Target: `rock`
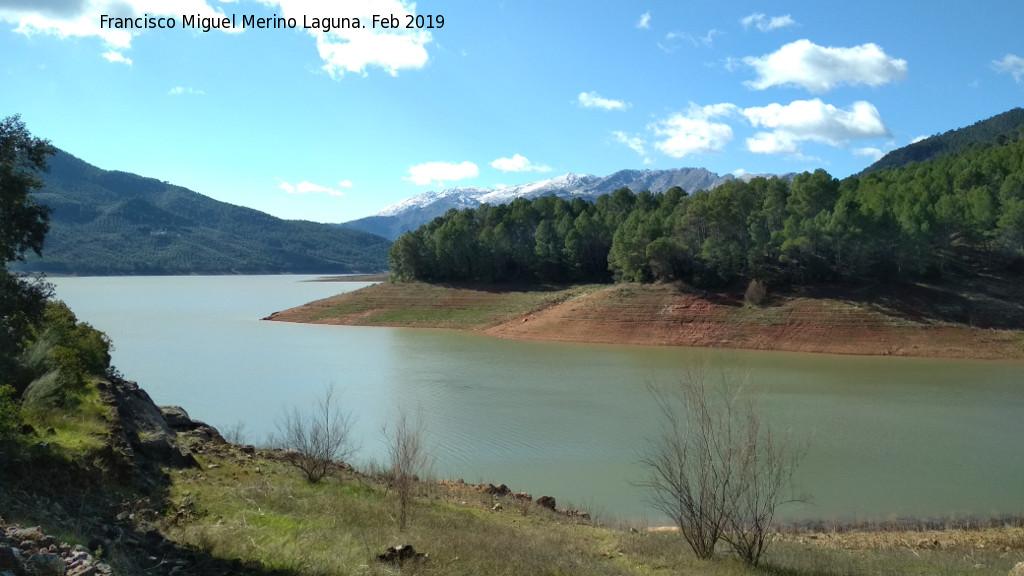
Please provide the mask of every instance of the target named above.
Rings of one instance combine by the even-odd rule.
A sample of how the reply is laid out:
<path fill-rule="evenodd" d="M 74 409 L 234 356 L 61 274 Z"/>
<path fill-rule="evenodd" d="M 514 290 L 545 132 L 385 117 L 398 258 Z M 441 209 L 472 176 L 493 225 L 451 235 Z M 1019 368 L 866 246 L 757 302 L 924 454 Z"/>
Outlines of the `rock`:
<path fill-rule="evenodd" d="M 499 503 L 495 503 L 491 510 L 496 512 L 498 511 L 502 511 L 503 509 L 502 505 Z"/>
<path fill-rule="evenodd" d="M 21 569 L 21 564 L 16 551 L 12 548 L 4 546 L 0 546 L 0 572 L 15 572 Z"/>
<path fill-rule="evenodd" d="M 479 485 L 478 489 L 482 492 L 494 496 L 508 496 L 512 491 L 504 484 L 496 486 L 490 483 L 484 483 Z"/>
<path fill-rule="evenodd" d="M 186 411 L 181 406 L 159 406 L 159 410 L 166 424 L 173 429 L 178 430 L 191 430 L 195 428 L 195 424 Z"/>
<path fill-rule="evenodd" d="M 536 499 L 536 504 L 542 507 L 547 508 L 553 511 L 556 509 L 556 501 L 554 497 L 548 496 L 542 496 Z"/>
<path fill-rule="evenodd" d="M 1009 576 L 1024 576 L 1024 562 L 1019 562 L 1013 567 L 1009 573 Z"/>
<path fill-rule="evenodd" d="M 43 553 L 35 554 L 29 557 L 25 564 L 29 572 L 39 576 L 63 576 L 66 567 L 63 559 L 59 554 L 49 553 Z"/>
<path fill-rule="evenodd" d="M 390 547 L 382 554 L 377 554 L 377 559 L 381 562 L 402 565 L 407 561 L 412 560 L 426 560 L 429 556 L 424 553 L 417 553 L 412 545 L 398 545 L 400 546 Z"/>

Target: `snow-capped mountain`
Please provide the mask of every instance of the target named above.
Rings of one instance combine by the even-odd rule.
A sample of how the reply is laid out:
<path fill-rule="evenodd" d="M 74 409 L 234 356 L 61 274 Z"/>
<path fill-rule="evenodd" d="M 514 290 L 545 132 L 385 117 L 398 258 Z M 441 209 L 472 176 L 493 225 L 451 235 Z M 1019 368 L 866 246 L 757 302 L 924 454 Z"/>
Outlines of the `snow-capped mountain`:
<path fill-rule="evenodd" d="M 661 193 L 676 185 L 690 193 L 704 189 L 712 189 L 735 177 L 731 174 L 722 176 L 701 168 L 682 168 L 665 170 L 622 170 L 605 177 L 569 173 L 549 179 L 519 185 L 500 188 L 460 187 L 428 192 L 409 198 L 385 208 L 376 215 L 344 223 L 340 226 L 378 234 L 393 240 L 406 231 L 417 228 L 451 209 L 474 208 L 485 203 L 493 205 L 506 204 L 520 197 L 527 198 L 554 195 L 569 199 L 577 197 L 592 201 L 605 194 L 609 194 L 624 186 L 635 192 L 646 190 L 656 193 Z"/>

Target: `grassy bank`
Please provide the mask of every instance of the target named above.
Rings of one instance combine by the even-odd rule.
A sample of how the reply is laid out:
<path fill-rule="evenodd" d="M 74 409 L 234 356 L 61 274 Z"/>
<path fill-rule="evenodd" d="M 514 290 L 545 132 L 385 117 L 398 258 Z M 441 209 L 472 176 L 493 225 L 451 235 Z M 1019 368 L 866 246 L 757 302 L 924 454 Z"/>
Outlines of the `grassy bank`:
<path fill-rule="evenodd" d="M 605 523 L 576 514 L 557 513 L 514 495 L 494 496 L 471 485 L 417 481 L 407 529 L 398 530 L 396 493 L 384 477 L 364 474 L 338 464 L 320 484 L 309 484 L 283 453 L 224 443 L 206 434 L 181 433 L 176 441 L 198 459 L 198 467 L 153 472 L 154 485 L 118 473 L 124 455 L 115 439 L 125 426 L 108 404 L 109 395 L 91 386 L 74 407 L 44 415 L 27 415 L 33 425 L 42 428 L 45 446 L 36 434 L 20 437 L 24 452 L 7 451 L 0 473 L 0 520 L 41 527 L 69 542 L 90 545 L 121 574 L 241 574 L 320 575 L 337 574 L 680 575 L 733 576 L 749 575 L 814 576 L 865 574 L 890 575 L 955 575 L 1004 576 L 1017 562 L 1024 561 L 1024 529 L 1018 521 L 959 529 L 933 530 L 928 527 L 882 526 L 880 530 L 859 530 L 841 526 L 792 529 L 775 533 L 760 568 L 748 568 L 722 549 L 714 561 L 696 559 L 678 533 Z M 376 560 L 388 547 L 407 544 L 430 557 L 398 566 Z"/>
<path fill-rule="evenodd" d="M 1024 332 L 1020 328 L 1021 303 L 1010 296 L 981 298 L 971 294 L 914 285 L 898 291 L 880 292 L 877 288 L 773 294 L 762 307 L 745 304 L 742 294 L 697 292 L 676 284 L 644 284 L 596 285 L 534 289 L 496 289 L 467 286 L 446 286 L 414 282 L 408 283 L 382 283 L 271 315 L 269 320 L 344 325 L 450 328 L 476 331 L 499 337 L 530 340 L 729 348 L 848 354 L 988 359 L 1024 359 Z"/>
<path fill-rule="evenodd" d="M 395 495 L 382 480 L 339 469 L 338 474 L 314 486 L 269 452 L 246 454 L 230 446 L 204 454 L 205 471 L 181 471 L 173 475 L 171 512 L 163 519 L 163 530 L 174 540 L 203 550 L 216 557 L 258 560 L 268 567 L 295 574 L 433 574 L 446 575 L 509 574 L 612 575 L 667 574 L 723 576 L 753 574 L 804 575 L 889 574 L 951 575 L 955 574 L 1004 575 L 1024 556 L 1024 529 L 1009 527 L 970 531 L 919 532 L 915 531 L 795 533 L 777 533 L 761 568 L 751 569 L 724 553 L 713 562 L 696 559 L 678 533 L 637 531 L 625 526 L 606 526 L 519 502 L 512 497 L 493 497 L 471 488 L 420 482 L 411 520 L 405 533 L 397 530 Z M 430 558 L 398 568 L 377 561 L 375 555 L 398 544 L 410 544 Z"/>

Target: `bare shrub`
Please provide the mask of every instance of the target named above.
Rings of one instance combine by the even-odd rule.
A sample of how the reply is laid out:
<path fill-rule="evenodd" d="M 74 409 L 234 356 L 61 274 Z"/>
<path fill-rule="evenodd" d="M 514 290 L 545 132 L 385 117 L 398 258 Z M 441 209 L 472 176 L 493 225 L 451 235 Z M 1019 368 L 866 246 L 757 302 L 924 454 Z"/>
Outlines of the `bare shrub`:
<path fill-rule="evenodd" d="M 806 450 L 775 433 L 752 397 L 744 393 L 744 385 L 726 371 L 714 378 L 707 368 L 687 370 L 674 387 L 648 385 L 661 413 L 662 431 L 658 437 L 650 440 L 641 460 L 648 470 L 648 477 L 639 484 L 649 490 L 651 504 L 670 518 L 679 528 L 684 538 L 699 558 L 712 558 L 719 540 L 727 542 L 745 563 L 757 565 L 764 551 L 776 510 L 783 503 L 795 500 L 790 497 L 793 475 Z"/>
<path fill-rule="evenodd" d="M 754 306 L 761 306 L 767 301 L 767 288 L 764 282 L 758 279 L 752 279 L 749 283 L 745 291 L 744 297 L 746 302 Z"/>
<path fill-rule="evenodd" d="M 389 471 L 398 501 L 398 516 L 399 530 L 404 531 L 408 521 L 410 509 L 419 475 L 425 472 L 430 459 L 424 441 L 426 430 L 421 411 L 412 417 L 405 409 L 400 409 L 399 414 L 392 428 L 385 424 L 384 433 L 387 440 L 390 470 Z"/>
<path fill-rule="evenodd" d="M 303 472 L 310 483 L 318 483 L 328 474 L 333 463 L 347 461 L 355 452 L 352 436 L 352 419 L 350 415 L 341 411 L 335 399 L 335 391 L 333 385 L 326 389 L 316 401 L 316 405 L 310 413 L 294 408 L 286 413 L 277 423 L 277 435 L 271 439 L 271 445 L 288 451 L 288 461 Z"/>

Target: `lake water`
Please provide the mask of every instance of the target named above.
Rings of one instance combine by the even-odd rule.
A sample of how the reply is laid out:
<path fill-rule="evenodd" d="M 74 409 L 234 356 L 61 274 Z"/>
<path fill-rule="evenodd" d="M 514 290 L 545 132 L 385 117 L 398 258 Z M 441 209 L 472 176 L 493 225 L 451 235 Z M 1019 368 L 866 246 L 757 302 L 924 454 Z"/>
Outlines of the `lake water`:
<path fill-rule="evenodd" d="M 354 417 L 359 461 L 383 459 L 382 425 L 402 407 L 423 413 L 437 477 L 508 484 L 513 490 L 556 496 L 560 505 L 587 508 L 605 516 L 662 522 L 633 483 L 643 478 L 638 454 L 657 429 L 657 411 L 645 388 L 648 381 L 670 382 L 694 362 L 723 366 L 748 374 L 774 425 L 811 442 L 797 477 L 810 502 L 784 508 L 785 518 L 880 520 L 913 515 L 932 518 L 1024 513 L 1024 363 L 880 358 L 509 341 L 456 331 L 301 325 L 259 321 L 269 313 L 366 285 L 359 283 L 309 282 L 302 276 L 224 276 L 212 277 L 52 278 L 57 293 L 81 319 L 108 333 L 115 343 L 114 364 L 130 379 L 138 381 L 159 404 L 182 405 L 194 417 L 224 429 L 243 423 L 249 442 L 262 441 L 286 408 L 311 406 L 327 385 L 333 385 Z"/>

